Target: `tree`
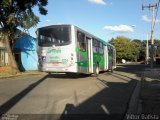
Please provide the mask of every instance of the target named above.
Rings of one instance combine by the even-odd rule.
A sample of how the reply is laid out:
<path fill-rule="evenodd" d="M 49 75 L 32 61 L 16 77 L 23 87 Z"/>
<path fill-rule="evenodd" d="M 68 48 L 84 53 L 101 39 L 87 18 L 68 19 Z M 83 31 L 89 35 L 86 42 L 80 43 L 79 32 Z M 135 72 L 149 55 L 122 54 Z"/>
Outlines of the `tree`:
<path fill-rule="evenodd" d="M 140 47 L 138 43 L 134 41 L 131 41 L 130 39 L 123 36 L 120 36 L 116 38 L 111 40 L 110 43 L 114 45 L 116 47 L 117 57 L 117 61 L 119 62 L 123 59 L 130 61 L 137 61 L 138 55 L 139 55 L 139 51 Z"/>
<path fill-rule="evenodd" d="M 11 49 L 13 42 L 14 44 L 13 36 L 15 36 L 16 30 L 19 27 L 24 28 L 22 29 L 26 30 L 34 26 L 36 26 L 39 21 L 39 18 L 34 14 L 33 9 L 34 6 L 38 6 L 40 14 L 45 15 L 47 14 L 47 10 L 44 7 L 48 4 L 48 0 L 1 0 L 0 3 L 0 24 L 2 31 L 5 36 L 6 43 L 6 47 L 9 55 L 10 61 L 11 59 L 11 64 L 12 72 L 14 72 L 14 73 L 19 71 L 14 57 Z"/>
<path fill-rule="evenodd" d="M 142 49 L 141 45 L 142 47 L 142 43 L 141 40 L 135 39 L 130 43 L 133 44 L 133 50 L 134 48 L 133 52 L 135 61 L 137 62 L 140 57 L 140 54 Z"/>
<path fill-rule="evenodd" d="M 154 41 L 154 57 L 160 57 L 160 40 L 156 39 Z"/>

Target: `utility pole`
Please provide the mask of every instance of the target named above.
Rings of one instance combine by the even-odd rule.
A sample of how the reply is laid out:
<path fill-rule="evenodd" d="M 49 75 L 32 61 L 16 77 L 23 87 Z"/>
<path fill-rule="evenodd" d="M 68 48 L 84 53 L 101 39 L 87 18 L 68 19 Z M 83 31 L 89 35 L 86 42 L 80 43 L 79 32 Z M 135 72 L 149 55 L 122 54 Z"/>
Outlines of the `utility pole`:
<path fill-rule="evenodd" d="M 147 38 L 146 49 L 146 64 L 148 64 L 149 52 L 148 44 L 149 34 L 147 34 Z"/>
<path fill-rule="evenodd" d="M 142 4 L 142 10 L 144 10 L 144 8 L 149 8 L 147 9 L 152 10 L 152 19 L 151 32 L 151 38 L 150 36 L 151 44 L 151 55 L 150 53 L 151 58 L 150 63 L 150 67 L 153 68 L 154 58 L 154 26 L 155 18 L 155 14 L 154 10 L 157 9 L 157 4 L 154 4 L 150 5 L 150 4 L 147 6 L 143 6 Z"/>

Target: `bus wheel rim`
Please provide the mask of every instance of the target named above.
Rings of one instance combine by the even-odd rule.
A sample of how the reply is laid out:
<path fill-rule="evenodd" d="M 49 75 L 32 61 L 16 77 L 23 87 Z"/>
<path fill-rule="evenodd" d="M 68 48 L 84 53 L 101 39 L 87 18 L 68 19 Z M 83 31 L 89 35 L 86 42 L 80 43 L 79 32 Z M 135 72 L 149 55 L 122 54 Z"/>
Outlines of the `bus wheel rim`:
<path fill-rule="evenodd" d="M 96 72 L 97 76 L 99 73 L 99 69 L 100 68 L 96 67 Z"/>

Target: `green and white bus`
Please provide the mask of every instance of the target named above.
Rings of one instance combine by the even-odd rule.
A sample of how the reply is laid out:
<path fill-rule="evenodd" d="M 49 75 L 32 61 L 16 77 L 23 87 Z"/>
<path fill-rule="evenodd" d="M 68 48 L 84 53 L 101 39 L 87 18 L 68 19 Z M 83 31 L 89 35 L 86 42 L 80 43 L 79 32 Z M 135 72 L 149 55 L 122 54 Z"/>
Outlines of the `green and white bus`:
<path fill-rule="evenodd" d="M 48 26 L 37 29 L 38 49 L 37 47 L 39 62 L 38 67 L 40 71 L 50 72 L 71 73 L 77 73 L 94 74 L 98 75 L 100 71 L 112 70 L 117 67 L 116 66 L 116 51 L 114 46 L 89 33 L 83 30 L 76 26 L 72 25 L 51 25 L 53 26 Z"/>

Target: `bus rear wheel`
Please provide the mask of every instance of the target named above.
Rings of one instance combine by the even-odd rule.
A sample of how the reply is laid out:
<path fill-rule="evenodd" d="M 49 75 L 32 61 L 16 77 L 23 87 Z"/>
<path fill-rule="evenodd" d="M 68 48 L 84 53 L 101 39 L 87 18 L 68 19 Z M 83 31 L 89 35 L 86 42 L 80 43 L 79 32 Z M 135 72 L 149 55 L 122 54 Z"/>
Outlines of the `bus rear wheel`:
<path fill-rule="evenodd" d="M 97 64 L 96 68 L 96 72 L 95 73 L 97 77 L 99 74 L 99 66 Z"/>
<path fill-rule="evenodd" d="M 96 67 L 95 71 L 92 75 L 93 77 L 97 77 L 99 74 L 99 66 L 97 64 Z"/>

